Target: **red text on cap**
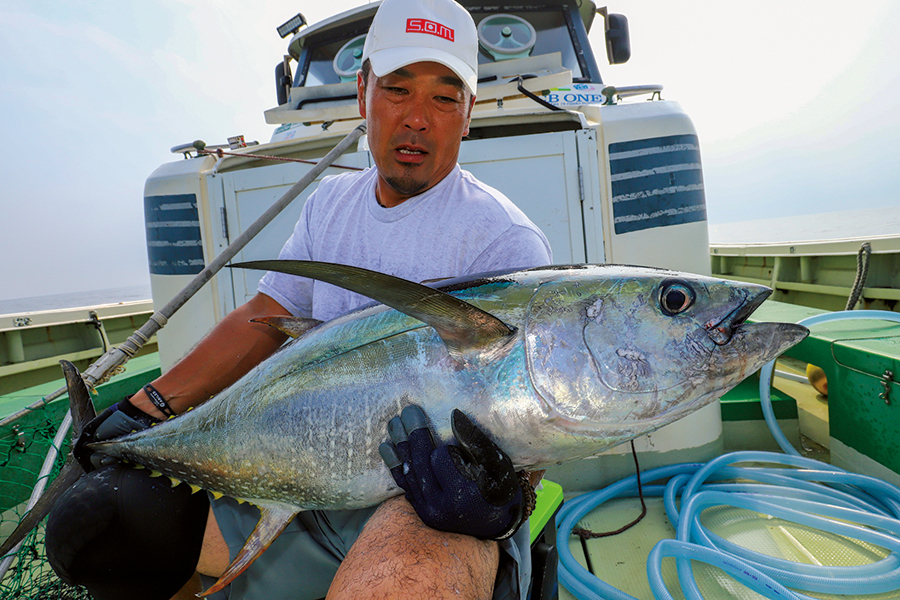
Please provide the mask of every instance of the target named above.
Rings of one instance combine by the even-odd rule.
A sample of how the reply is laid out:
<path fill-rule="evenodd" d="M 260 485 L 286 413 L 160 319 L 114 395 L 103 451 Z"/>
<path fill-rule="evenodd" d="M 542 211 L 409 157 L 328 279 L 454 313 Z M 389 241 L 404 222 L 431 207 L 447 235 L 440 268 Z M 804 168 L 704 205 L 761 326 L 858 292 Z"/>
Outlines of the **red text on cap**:
<path fill-rule="evenodd" d="M 437 22 L 422 18 L 409 18 L 407 22 L 406 32 L 421 33 L 431 34 L 450 41 L 454 41 L 454 30 Z"/>

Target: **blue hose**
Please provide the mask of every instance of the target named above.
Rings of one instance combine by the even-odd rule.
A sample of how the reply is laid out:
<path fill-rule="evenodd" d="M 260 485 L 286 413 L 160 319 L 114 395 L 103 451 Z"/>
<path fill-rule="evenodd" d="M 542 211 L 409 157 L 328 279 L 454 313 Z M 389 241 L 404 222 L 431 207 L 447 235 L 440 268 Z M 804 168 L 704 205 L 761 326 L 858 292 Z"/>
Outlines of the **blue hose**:
<path fill-rule="evenodd" d="M 676 557 L 680 584 L 686 600 L 703 600 L 690 567 L 693 559 L 718 567 L 747 587 L 768 598 L 783 600 L 814 600 L 796 590 L 836 594 L 876 594 L 900 589 L 900 488 L 876 478 L 850 473 L 822 462 L 800 456 L 785 437 L 775 419 L 769 391 L 775 363 L 774 359 L 760 370 L 760 392 L 764 418 L 784 454 L 765 452 L 732 452 L 704 464 L 683 464 L 653 469 L 642 474 L 641 480 L 650 483 L 667 479 L 667 484 L 644 485 L 643 494 L 648 497 L 663 497 L 666 514 L 677 530 L 676 540 L 660 540 L 651 552 L 647 564 L 649 583 L 656 600 L 671 600 L 661 574 L 662 557 Z M 700 523 L 700 513 L 708 507 L 723 505 L 743 508 L 884 548 L 891 553 L 881 560 L 861 566 L 841 567 L 797 563 L 755 552 L 711 533 Z M 557 547 L 560 557 L 559 582 L 577 597 L 586 600 L 636 600 L 631 596 L 593 576 L 573 558 L 568 541 L 573 527 L 582 517 L 610 498 L 637 496 L 637 475 L 566 502 L 557 516 Z M 886 311 L 844 311 L 807 318 L 798 323 L 804 325 L 851 319 L 877 319 L 900 322 L 900 314 Z M 777 465 L 777 468 L 733 466 L 747 462 Z M 752 482 L 732 483 L 736 479 Z"/>

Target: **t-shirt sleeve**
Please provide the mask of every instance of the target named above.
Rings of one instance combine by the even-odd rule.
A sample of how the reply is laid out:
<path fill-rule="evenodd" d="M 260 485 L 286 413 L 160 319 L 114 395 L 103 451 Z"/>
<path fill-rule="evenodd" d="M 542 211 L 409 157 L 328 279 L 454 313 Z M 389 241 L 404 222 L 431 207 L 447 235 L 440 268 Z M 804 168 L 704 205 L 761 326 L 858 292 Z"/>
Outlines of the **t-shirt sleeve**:
<path fill-rule="evenodd" d="M 312 313 L 312 303 L 313 281 L 307 278 L 269 271 L 263 276 L 258 286 L 258 291 L 270 296 L 295 316 L 302 317 L 310 317 Z M 315 193 L 306 202 L 292 234 L 283 247 L 278 259 L 311 260 L 309 229 L 309 210 L 312 205 Z"/>
<path fill-rule="evenodd" d="M 520 225 L 512 225 L 496 238 L 473 262 L 470 266 L 467 274 L 471 274 L 512 269 L 522 269 L 548 265 L 552 264 L 552 254 L 549 243 L 546 238 L 539 230 Z"/>

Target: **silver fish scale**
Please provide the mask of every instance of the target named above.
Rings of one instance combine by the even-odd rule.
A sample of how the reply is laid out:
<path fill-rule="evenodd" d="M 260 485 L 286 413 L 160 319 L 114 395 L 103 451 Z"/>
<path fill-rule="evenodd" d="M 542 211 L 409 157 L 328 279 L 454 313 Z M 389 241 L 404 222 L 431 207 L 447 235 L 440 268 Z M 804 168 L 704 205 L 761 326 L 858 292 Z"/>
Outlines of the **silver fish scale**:
<path fill-rule="evenodd" d="M 656 270 L 611 265 L 526 271 L 453 292 L 517 329 L 501 346 L 490 342 L 466 350 L 460 360 L 453 359 L 435 330 L 394 310 L 376 305 L 319 326 L 287 345 L 232 386 L 202 406 L 150 430 L 98 445 L 104 453 L 129 459 L 202 488 L 262 504 L 276 502 L 300 509 L 326 508 L 343 509 L 373 505 L 399 492 L 377 452 L 378 445 L 386 439 L 386 423 L 411 402 L 424 407 L 440 440 L 450 439 L 450 412 L 457 407 L 472 417 L 510 456 L 518 468 L 539 468 L 593 454 L 673 421 L 710 402 L 803 337 L 796 326 L 774 324 L 740 325 L 734 347 L 707 342 L 709 324 L 721 321 L 747 303 L 759 303 L 768 293 L 764 287 Z M 673 276 L 693 287 L 696 303 L 681 315 L 667 315 L 659 308 L 659 287 Z M 703 368 L 685 369 L 692 361 Z M 638 379 L 621 375 L 629 369 Z"/>

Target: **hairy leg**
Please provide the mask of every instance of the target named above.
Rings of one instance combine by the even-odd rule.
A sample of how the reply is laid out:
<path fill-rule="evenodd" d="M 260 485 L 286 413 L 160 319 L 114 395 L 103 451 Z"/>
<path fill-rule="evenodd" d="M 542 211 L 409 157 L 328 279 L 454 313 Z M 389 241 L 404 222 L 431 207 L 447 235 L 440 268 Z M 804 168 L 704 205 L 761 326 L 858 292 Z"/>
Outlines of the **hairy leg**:
<path fill-rule="evenodd" d="M 220 577 L 225 571 L 230 563 L 229 549 L 220 530 L 212 507 L 210 507 L 202 545 L 197 567 L 197 572 L 210 577 Z"/>
<path fill-rule="evenodd" d="M 199 575 L 202 574 L 213 577 L 218 577 L 222 575 L 229 564 L 229 550 L 216 521 L 212 508 L 210 507 L 196 573 L 171 600 L 195 600 L 203 589 Z"/>
<path fill-rule="evenodd" d="M 420 600 L 451 598 L 455 600 L 484 600 L 491 597 L 499 562 L 499 551 L 497 542 L 480 540 L 467 536 L 440 532 L 423 525 L 406 499 L 401 496 L 386 500 L 367 523 L 338 570 L 328 593 L 327 600 L 379 598 L 383 600 L 416 598 Z"/>

